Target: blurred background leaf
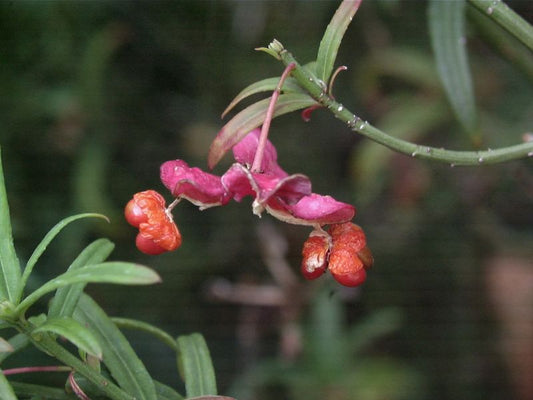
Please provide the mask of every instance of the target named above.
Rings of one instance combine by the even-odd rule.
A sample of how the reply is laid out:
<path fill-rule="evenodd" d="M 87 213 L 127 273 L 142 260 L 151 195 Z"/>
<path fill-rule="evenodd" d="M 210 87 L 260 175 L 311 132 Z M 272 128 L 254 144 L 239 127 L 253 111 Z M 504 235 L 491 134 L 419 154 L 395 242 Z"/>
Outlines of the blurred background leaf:
<path fill-rule="evenodd" d="M 431 0 L 428 9 L 428 22 L 431 41 L 438 73 L 455 114 L 467 133 L 471 136 L 474 146 L 481 141 L 477 127 L 475 96 L 468 62 L 466 29 L 465 24 L 466 0 L 451 1 Z"/>

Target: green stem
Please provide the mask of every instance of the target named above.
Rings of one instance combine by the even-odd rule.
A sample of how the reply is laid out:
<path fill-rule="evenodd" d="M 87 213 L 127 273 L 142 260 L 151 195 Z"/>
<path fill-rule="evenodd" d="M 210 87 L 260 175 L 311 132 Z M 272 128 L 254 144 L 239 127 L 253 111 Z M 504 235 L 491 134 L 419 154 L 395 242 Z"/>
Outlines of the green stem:
<path fill-rule="evenodd" d="M 482 40 L 493 48 L 501 56 L 507 60 L 519 70 L 523 72 L 530 81 L 533 81 L 533 52 L 525 46 L 517 46 L 516 41 L 514 37 L 503 32 L 503 28 L 492 21 L 474 7 L 470 7 L 468 11 L 469 22 L 472 24 L 476 31 L 476 33 Z"/>
<path fill-rule="evenodd" d="M 378 143 L 398 152 L 414 157 L 447 163 L 453 166 L 475 166 L 498 163 L 533 156 L 533 142 L 530 141 L 512 146 L 495 149 L 488 149 L 484 151 L 456 151 L 415 144 L 393 137 L 362 120 L 330 96 L 312 73 L 298 63 L 291 53 L 284 49 L 278 41 L 278 53 L 281 60 L 286 66 L 294 63 L 295 67 L 292 74 L 298 82 L 316 101 L 329 110 L 339 119 L 345 123 L 351 130 L 359 133 Z"/>
<path fill-rule="evenodd" d="M 533 26 L 531 25 L 511 9 L 501 0 L 469 0 L 470 4 L 475 7 L 514 36 L 531 50 L 533 50 Z"/>
<path fill-rule="evenodd" d="M 57 343 L 54 339 L 47 335 L 39 336 L 39 339 L 33 338 L 31 332 L 33 327 L 28 322 L 20 322 L 16 324 L 17 330 L 26 335 L 36 347 L 40 349 L 46 353 L 51 355 L 66 365 L 70 366 L 72 369 L 82 375 L 98 387 L 101 391 L 114 400 L 135 400 L 134 398 L 112 382 L 107 379 Z"/>

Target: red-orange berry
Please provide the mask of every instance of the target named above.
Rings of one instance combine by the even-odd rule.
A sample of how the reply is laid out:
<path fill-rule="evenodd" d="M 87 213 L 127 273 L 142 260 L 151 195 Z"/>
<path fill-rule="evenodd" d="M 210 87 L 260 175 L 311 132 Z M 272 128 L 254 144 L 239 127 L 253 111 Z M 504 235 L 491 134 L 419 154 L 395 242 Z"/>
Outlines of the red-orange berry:
<path fill-rule="evenodd" d="M 140 225 L 139 230 L 139 234 L 145 238 L 151 240 L 166 251 L 172 251 L 178 248 L 182 242 L 182 237 L 177 227 L 171 218 L 167 214 L 163 209 L 163 214 L 153 212 L 149 221 Z"/>
<path fill-rule="evenodd" d="M 147 217 L 144 213 L 141 207 L 137 205 L 134 199 L 132 199 L 126 205 L 124 214 L 126 219 L 129 224 L 135 227 L 139 227 L 140 224 L 147 221 Z"/>
<path fill-rule="evenodd" d="M 330 245 L 329 238 L 323 235 L 313 235 L 313 232 L 308 239 L 304 243 L 302 251 L 302 257 L 301 270 L 302 274 L 306 279 L 311 280 L 318 278 L 324 273 L 327 267 L 327 258 Z"/>
<path fill-rule="evenodd" d="M 165 209 L 165 200 L 160 194 L 152 190 L 148 190 L 142 192 L 136 193 L 126 206 L 125 211 L 125 216 L 128 222 L 132 225 L 139 228 L 139 233 L 136 239 L 136 245 L 139 250 L 145 253 L 154 255 L 167 251 L 171 251 L 177 249 L 181 244 L 182 240 L 181 235 L 169 212 Z"/>
<path fill-rule="evenodd" d="M 361 251 L 366 245 L 366 238 L 362 228 L 355 224 L 350 222 L 346 222 L 344 223 L 331 225 L 328 231 L 331 234 L 333 242 L 339 241 L 352 248 L 356 252 Z"/>
<path fill-rule="evenodd" d="M 135 194 L 132 199 L 128 202 L 125 208 L 125 218 L 133 227 L 139 227 L 140 224 L 148 221 L 148 213 L 152 210 L 165 207 L 165 200 L 159 193 L 153 190 L 147 190 Z"/>
<path fill-rule="evenodd" d="M 157 255 L 168 251 L 156 243 L 153 239 L 148 238 L 144 236 L 140 233 L 137 234 L 135 243 L 137 248 L 142 252 L 149 255 Z"/>
<path fill-rule="evenodd" d="M 365 268 L 369 268 L 372 263 L 372 256 L 366 245 L 366 238 L 362 229 L 358 226 L 350 222 L 332 225 L 329 230 L 332 237 L 332 246 L 329 257 L 329 262 L 328 266 L 333 278 L 343 285 L 353 287 L 362 284 L 366 278 L 366 273 Z"/>
<path fill-rule="evenodd" d="M 344 286 L 351 287 L 355 287 L 361 285 L 366 279 L 366 271 L 363 269 L 359 269 L 361 270 L 347 272 L 349 273 L 341 274 L 337 273 L 330 270 L 332 275 L 335 280 Z"/>

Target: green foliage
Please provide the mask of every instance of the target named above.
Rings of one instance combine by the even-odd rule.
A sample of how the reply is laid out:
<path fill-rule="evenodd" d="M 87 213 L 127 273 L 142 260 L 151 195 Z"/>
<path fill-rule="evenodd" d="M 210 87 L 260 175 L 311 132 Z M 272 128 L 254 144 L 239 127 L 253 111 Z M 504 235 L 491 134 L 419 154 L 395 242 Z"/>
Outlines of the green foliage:
<path fill-rule="evenodd" d="M 86 284 L 82 282 L 83 283 L 74 284 L 58 288 L 49 308 L 48 315 L 50 318 L 57 317 L 71 317 Z M 114 244 L 107 239 L 98 239 L 87 246 L 76 258 L 69 267 L 67 271 L 72 271 L 80 269 L 88 265 L 98 264 L 104 262 L 113 250 Z"/>
<path fill-rule="evenodd" d="M 217 390 L 214 370 L 208 348 L 203 337 L 199 333 L 177 337 L 178 351 L 178 366 L 186 384 L 186 393 L 188 398 L 217 394 Z"/>
<path fill-rule="evenodd" d="M 119 385 L 131 395 L 138 399 L 148 400 L 157 398 L 154 384 L 148 372 L 125 337 L 118 329 L 100 307 L 89 297 L 85 295 L 81 297 L 76 310 L 74 316 L 80 323 L 90 326 L 93 333 L 102 346 L 103 352 L 103 362 Z"/>
<path fill-rule="evenodd" d="M 329 82 L 336 60 L 339 47 L 346 31 L 361 3 L 361 0 L 343 1 L 338 8 L 325 31 L 319 46 L 316 62 L 316 72 L 318 79 L 325 83 Z"/>
<path fill-rule="evenodd" d="M 81 351 L 89 354 L 100 359 L 102 358 L 102 350 L 98 340 L 96 338 L 91 331 L 74 319 L 66 317 L 60 318 L 47 318 L 45 322 L 32 331 L 32 336 L 38 340 L 40 333 L 47 332 L 58 335 L 68 340 L 73 344 Z"/>
<path fill-rule="evenodd" d="M 98 214 L 91 214 L 87 213 L 69 217 L 64 219 L 55 225 L 46 235 L 41 242 L 37 246 L 26 264 L 22 277 L 22 289 L 26 284 L 28 278 L 33 270 L 33 268 L 50 243 L 61 231 L 65 227 L 70 223 L 79 219 L 93 217 L 107 219 L 104 215 Z"/>
<path fill-rule="evenodd" d="M 184 398 L 171 387 L 153 380 L 127 339 L 108 315 L 83 291 L 87 283 L 110 283 L 128 285 L 146 285 L 160 282 L 160 276 L 149 268 L 133 263 L 105 261 L 115 246 L 107 239 L 96 240 L 86 247 L 71 264 L 67 271 L 46 282 L 19 301 L 34 267 L 55 237 L 70 223 L 83 218 L 92 217 L 107 218 L 99 214 L 85 213 L 63 219 L 48 232 L 30 256 L 21 280 L 19 270 L 13 268 L 13 264 L 19 267 L 11 236 L 9 211 L 3 175 L 0 161 L 0 202 L 4 211 L 0 216 L 0 224 L 7 240 L 1 242 L 8 257 L 2 257 L 1 271 L 5 284 L 4 289 L 0 294 L 3 307 L 0 313 L 1 329 L 14 329 L 20 332 L 7 341 L 2 338 L 1 363 L 10 355 L 23 349 L 30 344 L 63 362 L 73 371 L 77 390 L 99 398 L 104 395 L 112 399 L 179 400 Z M 172 341 L 174 351 L 178 352 L 185 374 L 187 393 L 191 395 L 216 394 L 215 376 L 206 344 L 201 335 L 195 334 Z M 8 400 L 17 400 L 16 392 L 21 395 L 60 400 L 71 398 L 65 391 L 36 385 L 20 384 L 11 385 L 4 374 L 0 372 L 0 398 Z M 56 291 L 48 315 L 42 314 L 26 318 L 26 311 L 45 295 Z M 75 357 L 55 341 L 60 337 L 68 340 L 82 355 L 81 359 Z M 136 322 L 132 324 L 155 333 L 168 340 L 169 335 L 149 325 Z M 45 368 L 31 367 L 38 371 Z M 8 295 L 20 291 L 20 295 Z M 58 367 L 56 371 L 62 371 L 64 367 Z"/>
<path fill-rule="evenodd" d="M 402 325 L 402 316 L 399 310 L 392 308 L 379 310 L 352 326 L 346 326 L 343 304 L 337 296 L 331 296 L 328 290 L 322 290 L 314 299 L 309 323 L 306 327 L 303 353 L 301 359 L 292 365 L 281 359 L 271 359 L 245 374 L 233 389 L 237 398 L 260 396 L 261 388 L 268 385 L 277 385 L 287 390 L 291 399 L 320 399 L 336 397 L 347 399 L 425 399 L 425 385 L 422 377 L 410 366 L 399 367 L 398 361 L 393 358 L 371 353 L 372 349 L 378 347 L 379 341 L 396 332 Z"/>
<path fill-rule="evenodd" d="M 11 221 L 9 213 L 9 208 L 4 180 L 4 176 L 2 168 L 1 147 L 0 148 L 0 301 L 7 300 L 14 304 L 20 297 L 19 289 L 21 277 L 19 262 L 15 252 L 11 228 Z"/>
<path fill-rule="evenodd" d="M 17 400 L 17 398 L 12 388 L 7 379 L 2 372 L 1 368 L 0 370 L 0 396 L 2 399 L 9 400 Z"/>

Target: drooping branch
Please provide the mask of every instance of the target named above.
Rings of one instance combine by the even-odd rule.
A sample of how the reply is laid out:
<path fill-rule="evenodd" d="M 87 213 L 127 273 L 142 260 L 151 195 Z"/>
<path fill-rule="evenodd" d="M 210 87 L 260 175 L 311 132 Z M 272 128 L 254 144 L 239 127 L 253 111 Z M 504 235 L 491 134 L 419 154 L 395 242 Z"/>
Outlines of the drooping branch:
<path fill-rule="evenodd" d="M 334 99 L 326 90 L 323 83 L 309 70 L 299 64 L 292 54 L 285 49 L 278 41 L 274 41 L 269 48 L 275 51 L 283 63 L 287 66 L 291 64 L 295 65 L 292 75 L 305 90 L 319 103 L 347 125 L 351 130 L 360 134 L 395 151 L 417 158 L 447 163 L 453 166 L 477 166 L 489 164 L 495 164 L 527 157 L 533 157 L 533 141 L 528 140 L 522 143 L 506 147 L 476 151 L 459 151 L 420 145 L 396 138 L 378 129 L 360 118 Z"/>

